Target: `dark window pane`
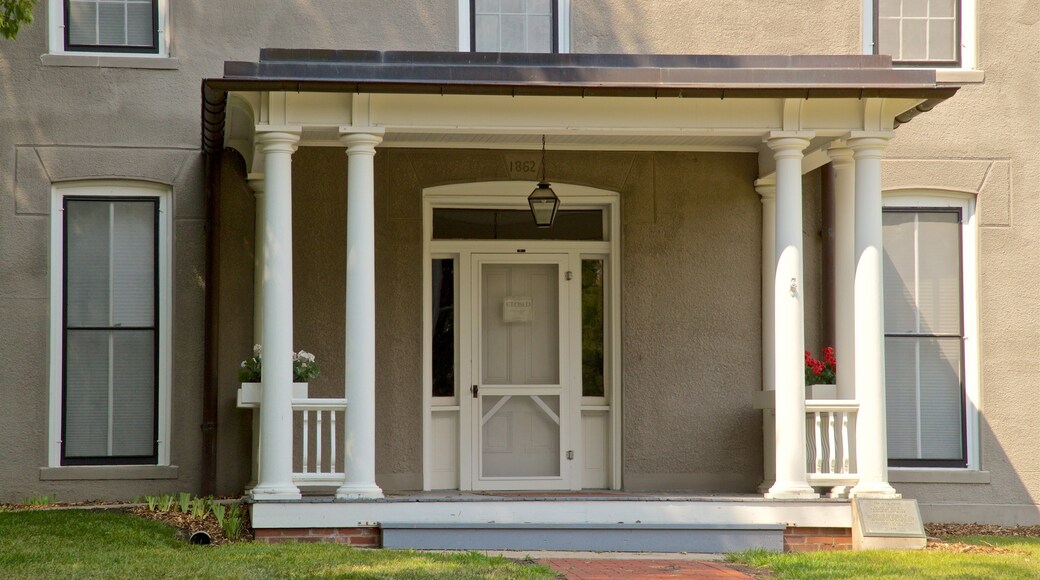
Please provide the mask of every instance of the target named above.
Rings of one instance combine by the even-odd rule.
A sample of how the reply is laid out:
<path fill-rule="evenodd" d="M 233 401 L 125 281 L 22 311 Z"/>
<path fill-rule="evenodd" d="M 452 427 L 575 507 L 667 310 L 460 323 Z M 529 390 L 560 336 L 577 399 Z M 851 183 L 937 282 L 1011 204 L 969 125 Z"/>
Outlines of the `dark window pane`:
<path fill-rule="evenodd" d="M 454 322 L 455 314 L 454 259 L 433 259 L 432 264 L 432 318 L 433 322 L 432 333 L 432 388 L 434 397 L 450 397 L 455 395 L 456 388 L 455 357 L 455 333 Z"/>
<path fill-rule="evenodd" d="M 558 210 L 553 226 L 549 228 L 537 228 L 529 210 L 434 209 L 433 222 L 433 239 L 533 240 L 541 239 L 556 240 L 603 240 L 603 212 L 599 210 Z"/>
<path fill-rule="evenodd" d="M 582 262 L 582 396 L 605 396 L 604 382 L 604 310 L 605 306 L 604 295 L 604 261 L 600 259 L 587 259 Z"/>

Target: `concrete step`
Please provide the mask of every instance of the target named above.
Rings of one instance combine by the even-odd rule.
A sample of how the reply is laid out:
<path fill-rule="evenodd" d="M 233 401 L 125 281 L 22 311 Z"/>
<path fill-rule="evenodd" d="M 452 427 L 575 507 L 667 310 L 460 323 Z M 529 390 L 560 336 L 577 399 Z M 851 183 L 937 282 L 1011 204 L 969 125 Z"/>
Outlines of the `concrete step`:
<path fill-rule="evenodd" d="M 756 524 L 567 524 L 503 523 L 472 524 L 458 523 L 385 523 L 381 525 L 383 547 L 407 549 L 482 550 L 524 550 L 654 552 L 717 553 L 757 548 L 782 552 L 784 525 Z"/>

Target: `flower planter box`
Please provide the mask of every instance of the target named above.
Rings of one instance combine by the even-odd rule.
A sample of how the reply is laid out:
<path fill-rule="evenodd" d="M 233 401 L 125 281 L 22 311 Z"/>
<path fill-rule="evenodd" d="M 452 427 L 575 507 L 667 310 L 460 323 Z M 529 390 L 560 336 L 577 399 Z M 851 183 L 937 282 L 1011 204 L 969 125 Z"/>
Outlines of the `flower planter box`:
<path fill-rule="evenodd" d="M 820 399 L 833 400 L 838 398 L 837 393 L 837 386 L 834 384 L 818 384 L 814 385 L 807 385 L 805 388 L 805 397 L 807 400 L 814 399 Z"/>
<path fill-rule="evenodd" d="M 258 408 L 260 404 L 262 396 L 262 383 L 243 383 L 238 390 L 237 403 L 238 408 Z M 303 399 L 308 398 L 308 383 L 292 383 L 292 399 Z"/>

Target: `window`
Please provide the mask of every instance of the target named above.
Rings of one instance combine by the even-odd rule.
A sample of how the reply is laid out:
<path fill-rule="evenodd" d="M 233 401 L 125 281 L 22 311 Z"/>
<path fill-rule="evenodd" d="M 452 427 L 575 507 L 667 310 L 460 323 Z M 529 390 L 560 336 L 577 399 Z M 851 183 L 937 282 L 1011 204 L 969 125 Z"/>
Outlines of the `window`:
<path fill-rule="evenodd" d="M 166 384 L 168 321 L 165 291 L 166 268 L 162 198 L 154 188 L 93 185 L 61 189 L 55 202 L 60 215 L 55 216 L 52 234 L 54 256 L 52 298 L 54 316 L 52 344 L 52 402 L 57 402 L 58 417 L 52 416 L 52 434 L 58 434 L 55 465 L 122 465 L 161 464 L 166 455 L 160 444 L 167 423 L 160 403 L 167 398 Z"/>
<path fill-rule="evenodd" d="M 121 55 L 167 56 L 165 31 L 167 0 L 50 0 L 51 53 L 105 53 Z"/>
<path fill-rule="evenodd" d="M 523 52 L 536 53 L 569 52 L 569 29 L 568 25 L 569 0 L 460 0 L 459 9 L 460 37 L 460 50 L 482 52 Z"/>
<path fill-rule="evenodd" d="M 974 403 L 977 388 L 975 380 L 977 364 L 974 352 L 974 236 L 970 231 L 972 206 L 965 203 L 937 206 L 911 205 L 905 201 L 901 206 L 887 204 L 883 215 L 886 385 L 889 464 L 894 467 L 968 467 L 974 454 Z"/>
<path fill-rule="evenodd" d="M 908 64 L 918 64 L 954 66 L 959 63 L 960 18 L 958 0 L 876 0 L 875 8 L 876 18 L 875 41 L 878 54 L 891 54 L 893 61 Z"/>

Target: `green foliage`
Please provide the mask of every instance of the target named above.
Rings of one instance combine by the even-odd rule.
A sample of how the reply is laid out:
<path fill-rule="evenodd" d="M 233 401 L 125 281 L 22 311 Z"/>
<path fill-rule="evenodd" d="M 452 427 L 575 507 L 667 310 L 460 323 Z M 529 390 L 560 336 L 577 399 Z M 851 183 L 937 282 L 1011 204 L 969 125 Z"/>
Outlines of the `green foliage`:
<path fill-rule="evenodd" d="M 178 494 L 177 507 L 181 513 L 188 514 L 191 506 L 191 494 L 186 492 L 181 492 Z"/>
<path fill-rule="evenodd" d="M 599 259 L 583 259 L 582 264 L 582 390 L 583 396 L 604 396 L 604 346 L 605 342 L 604 329 L 604 280 L 603 271 L 604 261 Z"/>
<path fill-rule="evenodd" d="M 215 502 L 211 506 L 211 510 L 219 526 L 223 527 L 225 526 L 225 522 L 226 506 Z"/>
<path fill-rule="evenodd" d="M 163 513 L 167 513 L 171 511 L 175 504 L 175 497 L 170 494 L 164 494 L 159 497 L 157 508 L 159 512 Z"/>
<path fill-rule="evenodd" d="M 778 579 L 886 578 L 899 579 L 993 578 L 1040 578 L 1040 538 L 1006 537 L 957 538 L 962 542 L 983 545 L 993 545 L 1021 552 L 1017 554 L 976 554 L 935 551 L 908 551 L 888 550 L 884 551 L 780 553 L 752 550 L 727 555 L 727 561 L 753 566 Z"/>
<path fill-rule="evenodd" d="M 241 536 L 244 511 L 238 503 L 233 503 L 228 506 L 226 514 L 221 525 L 226 537 L 233 540 Z"/>
<path fill-rule="evenodd" d="M 23 500 L 23 504 L 29 506 L 45 506 L 55 504 L 57 500 L 56 495 L 52 496 L 44 495 L 34 495 Z"/>
<path fill-rule="evenodd" d="M 314 355 L 304 350 L 292 354 L 293 376 L 293 382 L 298 383 L 309 382 L 319 376 L 320 370 Z M 262 375 L 262 345 L 254 345 L 253 356 L 243 361 L 238 370 L 238 378 L 240 382 L 260 382 Z"/>
<path fill-rule="evenodd" d="M 0 37 L 8 39 L 14 39 L 19 31 L 22 25 L 27 25 L 33 22 L 33 10 L 38 0 L 0 0 Z"/>
<path fill-rule="evenodd" d="M 147 505 L 148 511 L 156 511 L 160 498 L 156 496 L 149 495 L 144 498 Z"/>
<path fill-rule="evenodd" d="M 190 513 L 193 518 L 198 519 L 203 519 L 208 515 L 210 508 L 210 500 L 205 498 L 197 497 L 191 501 Z"/>
<path fill-rule="evenodd" d="M 441 578 L 550 579 L 555 576 L 544 567 L 519 565 L 500 558 L 491 558 L 476 554 L 437 554 L 392 550 L 360 550 L 341 545 L 296 543 L 274 545 L 256 542 L 241 542 L 223 545 L 216 548 L 195 546 L 177 538 L 175 530 L 162 523 L 112 511 L 60 510 L 26 510 L 0 513 L 0 578 L 312 578 L 321 577 L 437 579 Z"/>

